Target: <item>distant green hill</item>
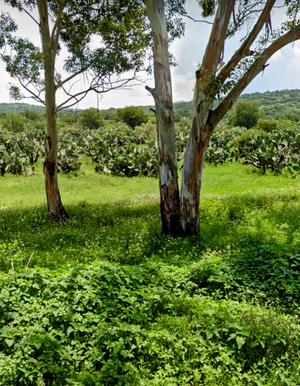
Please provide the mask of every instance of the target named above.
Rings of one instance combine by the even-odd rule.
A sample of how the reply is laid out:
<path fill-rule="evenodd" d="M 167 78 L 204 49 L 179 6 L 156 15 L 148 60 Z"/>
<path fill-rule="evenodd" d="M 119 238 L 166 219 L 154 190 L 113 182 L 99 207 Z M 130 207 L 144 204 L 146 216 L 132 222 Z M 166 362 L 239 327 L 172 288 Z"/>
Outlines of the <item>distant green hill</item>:
<path fill-rule="evenodd" d="M 294 89 L 296 90 L 287 90 L 259 93 L 244 94 L 239 98 L 258 102 L 260 108 L 263 110 L 267 117 L 274 119 L 279 118 L 286 111 L 292 109 L 300 110 L 300 90 Z M 21 112 L 28 109 L 36 111 L 40 111 L 44 112 L 45 108 L 41 106 L 32 105 L 24 103 L 0 103 L 0 112 Z M 175 114 L 184 117 L 190 118 L 192 111 L 192 101 L 188 102 L 179 102 L 175 103 Z M 112 108 L 107 110 L 101 110 L 102 114 L 113 115 L 116 109 Z M 154 108 L 153 104 L 148 106 L 139 106 L 149 113 Z"/>
<path fill-rule="evenodd" d="M 267 118 L 278 119 L 282 115 L 288 110 L 293 109 L 300 110 L 300 90 L 294 89 L 296 90 L 284 90 L 271 92 L 269 91 L 262 93 L 257 92 L 255 93 L 250 93 L 241 95 L 239 99 L 246 99 L 252 101 L 256 101 L 264 112 Z M 178 102 L 174 104 L 175 108 L 175 115 L 177 111 L 183 117 L 191 118 L 192 110 L 192 102 Z M 144 106 L 144 108 L 149 110 L 151 106 Z"/>
<path fill-rule="evenodd" d="M 279 118 L 283 114 L 288 110 L 293 109 L 300 110 L 300 90 L 294 89 L 296 90 L 285 90 L 270 92 L 259 93 L 243 94 L 239 99 L 245 99 L 258 102 L 259 106 L 264 112 L 268 117 L 275 119 Z"/>
<path fill-rule="evenodd" d="M 25 103 L 0 103 L 0 112 L 14 112 L 18 113 L 27 110 L 39 111 L 44 112 L 46 107 L 34 105 Z"/>

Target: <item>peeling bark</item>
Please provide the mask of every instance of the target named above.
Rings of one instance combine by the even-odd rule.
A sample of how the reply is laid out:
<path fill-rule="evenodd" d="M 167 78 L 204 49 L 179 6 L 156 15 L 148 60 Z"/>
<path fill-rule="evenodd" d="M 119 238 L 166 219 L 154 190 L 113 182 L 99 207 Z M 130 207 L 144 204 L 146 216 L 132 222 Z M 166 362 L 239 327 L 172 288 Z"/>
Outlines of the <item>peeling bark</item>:
<path fill-rule="evenodd" d="M 179 194 L 176 155 L 173 105 L 172 94 L 171 76 L 168 52 L 168 39 L 164 9 L 164 0 L 144 0 L 151 25 L 152 33 L 154 44 L 154 67 L 155 89 L 146 88 L 153 96 L 155 100 L 155 107 L 157 123 L 158 148 L 159 170 L 160 202 L 162 229 L 163 233 L 167 235 L 177 236 L 180 232 L 179 227 Z"/>
<path fill-rule="evenodd" d="M 199 232 L 199 215 L 200 195 L 203 169 L 205 160 L 205 155 L 209 140 L 213 130 L 213 126 L 208 123 L 214 98 L 214 96 L 210 89 L 211 85 L 210 80 L 215 76 L 219 62 L 223 53 L 227 29 L 234 6 L 235 0 L 221 0 L 219 4 L 209 40 L 200 69 L 196 73 L 196 80 L 193 101 L 193 114 L 189 138 L 184 159 L 183 173 L 181 182 L 180 201 L 180 218 L 181 234 L 186 236 L 197 235 Z"/>
<path fill-rule="evenodd" d="M 181 234 L 185 236 L 197 235 L 199 232 L 199 214 L 200 196 L 202 180 L 202 176 L 205 160 L 205 155 L 210 137 L 214 128 L 207 123 L 204 128 L 199 127 L 196 115 L 195 113 L 192 122 L 191 133 L 194 133 L 189 138 L 185 154 L 183 171 L 181 183 L 180 200 L 180 218 Z M 194 134 L 199 133 L 199 136 Z"/>
<path fill-rule="evenodd" d="M 49 214 L 56 221 L 63 221 L 69 217 L 62 204 L 58 186 L 57 171 L 57 146 L 58 142 L 57 127 L 57 123 L 56 102 L 55 98 L 56 90 L 54 81 L 55 77 L 54 70 L 55 57 L 57 48 L 54 39 L 50 37 L 48 14 L 48 7 L 47 0 L 37 0 L 38 9 L 40 18 L 40 27 L 43 46 L 45 81 L 45 85 L 47 125 L 47 136 L 45 140 L 45 154 L 44 169 L 46 193 Z"/>
<path fill-rule="evenodd" d="M 180 224 L 176 226 L 176 233 L 187 236 L 197 235 L 199 231 L 199 210 L 202 176 L 206 152 L 209 140 L 214 129 L 247 86 L 267 65 L 267 61 L 273 54 L 286 45 L 300 39 L 300 29 L 299 25 L 275 40 L 264 50 L 241 78 L 228 93 L 218 107 L 212 112 L 213 101 L 221 85 L 225 82 L 241 60 L 247 56 L 252 55 L 251 46 L 258 37 L 264 25 L 269 25 L 270 13 L 274 6 L 276 0 L 267 0 L 256 23 L 237 51 L 223 68 L 219 71 L 224 52 L 224 47 L 230 19 L 234 11 L 235 0 L 220 0 L 211 33 L 201 65 L 196 74 L 193 102 L 193 114 L 188 142 L 184 158 L 183 173 L 181 182 L 180 201 Z M 172 171 L 176 171 L 174 158 L 170 152 L 176 153 L 173 144 L 173 134 L 174 129 L 171 87 L 167 57 L 167 48 L 166 32 L 162 31 L 161 27 L 165 21 L 162 17 L 164 0 L 144 0 L 151 24 L 154 42 L 155 90 L 150 90 L 155 99 L 158 128 L 158 145 L 159 149 L 161 204 L 163 227 L 171 222 L 170 215 L 175 214 L 177 222 L 178 214 L 177 208 L 178 202 L 177 196 L 178 192 Z M 170 227 L 163 231 L 170 234 Z"/>

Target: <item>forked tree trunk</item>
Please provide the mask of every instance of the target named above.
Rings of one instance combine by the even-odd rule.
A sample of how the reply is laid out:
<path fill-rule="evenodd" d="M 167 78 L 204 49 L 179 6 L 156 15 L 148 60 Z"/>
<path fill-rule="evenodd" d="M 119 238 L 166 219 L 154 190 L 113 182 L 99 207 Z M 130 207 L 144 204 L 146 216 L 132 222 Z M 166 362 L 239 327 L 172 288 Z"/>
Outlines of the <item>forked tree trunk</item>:
<path fill-rule="evenodd" d="M 54 80 L 54 68 L 56 49 L 54 39 L 50 35 L 49 28 L 47 0 L 37 0 L 40 19 L 40 26 L 43 48 L 43 53 L 45 77 L 45 96 L 46 104 L 47 126 L 47 136 L 45 140 L 45 154 L 44 169 L 46 193 L 49 214 L 56 221 L 62 221 L 69 217 L 62 204 L 58 186 L 57 173 L 57 146 L 58 142 L 56 105 L 55 94 L 56 92 Z"/>
<path fill-rule="evenodd" d="M 224 47 L 231 15 L 234 14 L 235 0 L 219 0 L 218 5 L 210 36 L 200 68 L 196 73 L 196 81 L 193 102 L 193 115 L 188 143 L 185 154 L 181 186 L 180 205 L 180 225 L 178 229 L 178 202 L 177 171 L 176 167 L 173 110 L 169 64 L 167 58 L 167 37 L 165 25 L 164 0 L 144 0 L 151 24 L 154 43 L 155 90 L 150 90 L 155 98 L 158 129 L 158 134 L 162 220 L 164 233 L 182 234 L 186 236 L 197 235 L 199 231 L 199 209 L 203 167 L 208 143 L 214 128 L 230 109 L 238 97 L 256 76 L 265 69 L 266 63 L 276 52 L 289 43 L 300 39 L 300 26 L 298 25 L 276 39 L 267 48 L 263 50 L 249 68 L 226 95 L 218 107 L 212 111 L 214 97 L 220 90 L 220 86 L 224 85 L 238 64 L 246 57 L 255 54 L 251 50 L 251 46 L 259 35 L 264 25 L 270 25 L 270 14 L 276 0 L 267 0 L 256 23 L 232 58 L 222 68 L 223 63 Z M 174 221 L 176 232 L 171 231 L 172 217 L 177 220 Z"/>
<path fill-rule="evenodd" d="M 146 88 L 152 93 L 155 101 L 157 125 L 158 145 L 159 169 L 160 202 L 162 226 L 163 234 L 176 236 L 180 233 L 179 210 L 179 194 L 177 168 L 175 137 L 171 78 L 168 51 L 168 39 L 164 9 L 164 0 L 144 0 L 151 25 L 154 44 L 154 65 L 155 89 Z"/>

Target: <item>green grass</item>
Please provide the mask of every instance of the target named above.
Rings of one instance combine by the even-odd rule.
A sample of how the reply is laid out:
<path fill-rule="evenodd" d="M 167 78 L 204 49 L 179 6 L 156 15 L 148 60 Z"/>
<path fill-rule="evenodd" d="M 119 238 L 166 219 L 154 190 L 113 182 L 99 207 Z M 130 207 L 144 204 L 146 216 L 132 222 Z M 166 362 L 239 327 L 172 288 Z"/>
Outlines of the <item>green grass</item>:
<path fill-rule="evenodd" d="M 35 251 L 31 266 L 39 266 L 53 268 L 77 261 L 81 263 L 97 260 L 105 260 L 129 264 L 134 264 L 149 259 L 157 261 L 176 261 L 178 255 L 181 261 L 191 262 L 200 258 L 206 249 L 217 250 L 229 247 L 238 249 L 250 245 L 275 245 L 283 247 L 298 248 L 300 240 L 300 193 L 299 180 L 269 175 L 264 176 L 249 172 L 249 168 L 238 165 L 227 164 L 221 167 L 206 166 L 204 176 L 200 210 L 200 237 L 173 243 L 172 239 L 161 237 L 160 232 L 158 181 L 153 178 L 127 178 L 107 176 L 95 173 L 89 164 L 84 168 L 84 172 L 79 177 L 60 175 L 59 180 L 63 203 L 71 217 L 70 221 L 63 225 L 52 223 L 47 214 L 42 173 L 34 176 L 22 177 L 8 175 L 1 180 L 0 191 L 1 214 L 0 219 L 0 240 L 7 243 L 17 239 L 19 245 L 23 245 L 25 256 Z"/>
<path fill-rule="evenodd" d="M 47 215 L 42 172 L 28 177 L 6 176 L 0 180 L 0 263 L 2 282 L 0 288 L 0 385 L 130 385 L 299 385 L 300 343 L 298 315 L 300 310 L 300 200 L 299 180 L 270 174 L 260 175 L 251 168 L 236 164 L 205 167 L 200 210 L 201 224 L 199 237 L 176 239 L 160 235 L 158 180 L 151 178 L 123 178 L 96 174 L 88 163 L 78 177 L 59 175 L 59 181 L 63 203 L 71 217 L 65 224 L 53 223 Z M 31 255 L 30 269 L 25 268 Z M 15 275 L 11 272 L 13 260 Z"/>

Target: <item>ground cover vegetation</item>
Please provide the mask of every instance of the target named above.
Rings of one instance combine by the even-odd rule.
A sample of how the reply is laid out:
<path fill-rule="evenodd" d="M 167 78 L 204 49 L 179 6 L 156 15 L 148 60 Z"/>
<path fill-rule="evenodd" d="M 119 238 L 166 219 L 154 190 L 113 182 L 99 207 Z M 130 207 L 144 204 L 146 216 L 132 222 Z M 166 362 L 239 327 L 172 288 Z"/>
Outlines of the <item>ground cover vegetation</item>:
<path fill-rule="evenodd" d="M 217 166 L 207 163 L 203 189 L 200 236 L 178 240 L 161 234 L 159 215 L 159 198 L 156 179 L 141 177 L 127 178 L 96 173 L 93 164 L 86 160 L 78 174 L 61 174 L 62 195 L 71 218 L 63 224 L 51 222 L 44 204 L 42 165 L 38 161 L 34 175 L 22 176 L 8 174 L 0 180 L 0 200 L 0 276 L 0 384 L 5 385 L 186 385 L 299 385 L 299 288 L 299 180 L 283 176 L 257 173 L 253 167 L 230 162 Z"/>

